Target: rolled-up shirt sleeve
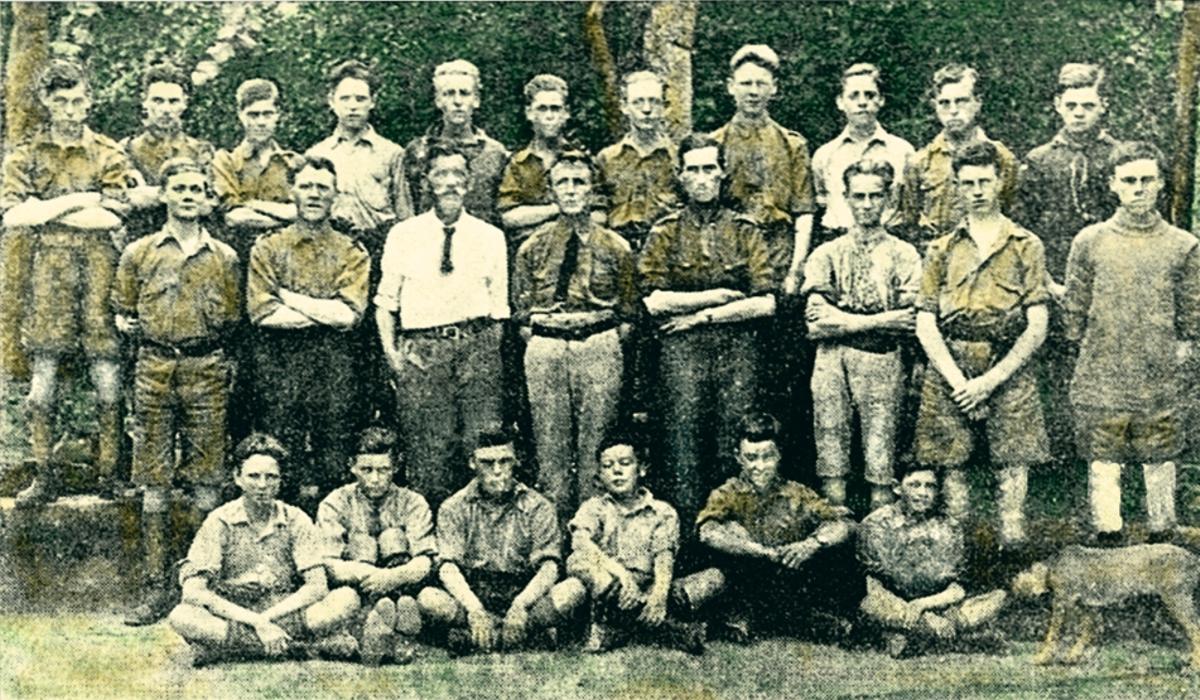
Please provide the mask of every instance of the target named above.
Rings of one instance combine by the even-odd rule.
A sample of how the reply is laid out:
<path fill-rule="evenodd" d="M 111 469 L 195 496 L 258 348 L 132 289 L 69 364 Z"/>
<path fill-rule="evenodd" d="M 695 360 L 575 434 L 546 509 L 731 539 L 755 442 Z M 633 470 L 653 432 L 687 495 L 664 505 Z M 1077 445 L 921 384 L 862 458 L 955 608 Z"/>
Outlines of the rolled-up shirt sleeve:
<path fill-rule="evenodd" d="M 399 310 L 399 297 L 402 284 L 403 274 L 400 266 L 402 254 L 397 228 L 398 224 L 389 231 L 381 258 L 381 276 L 372 303 L 378 308 L 394 313 Z"/>
<path fill-rule="evenodd" d="M 432 513 L 425 499 L 417 495 L 412 506 L 408 512 L 405 525 L 409 542 L 409 553 L 412 558 L 423 555 L 434 557 L 438 552 L 437 540 L 434 533 Z"/>
<path fill-rule="evenodd" d="M 179 582 L 181 586 L 188 579 L 199 576 L 211 579 L 219 575 L 223 564 L 223 545 L 225 525 L 218 517 L 210 514 L 198 530 L 189 548 L 187 557 L 179 572 Z"/>

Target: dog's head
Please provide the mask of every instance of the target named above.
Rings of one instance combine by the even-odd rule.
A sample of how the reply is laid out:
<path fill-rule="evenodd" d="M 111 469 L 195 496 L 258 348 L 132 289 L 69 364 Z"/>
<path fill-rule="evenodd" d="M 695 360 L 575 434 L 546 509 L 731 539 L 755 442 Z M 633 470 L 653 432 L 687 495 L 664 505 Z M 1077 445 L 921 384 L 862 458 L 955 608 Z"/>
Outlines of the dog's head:
<path fill-rule="evenodd" d="M 1011 592 L 1016 596 L 1022 598 L 1036 598 L 1048 593 L 1048 584 L 1049 566 L 1042 561 L 1034 564 L 1028 569 L 1017 574 L 1013 579 L 1011 585 Z"/>

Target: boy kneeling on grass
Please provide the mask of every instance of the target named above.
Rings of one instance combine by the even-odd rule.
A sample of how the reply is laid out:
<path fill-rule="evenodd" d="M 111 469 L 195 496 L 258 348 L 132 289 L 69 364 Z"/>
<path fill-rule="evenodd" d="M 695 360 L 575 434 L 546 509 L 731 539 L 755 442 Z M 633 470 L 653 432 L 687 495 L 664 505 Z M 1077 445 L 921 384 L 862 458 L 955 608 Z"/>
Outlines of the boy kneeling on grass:
<path fill-rule="evenodd" d="M 701 622 L 683 622 L 722 589 L 725 577 L 715 567 L 677 580 L 673 571 L 680 538 L 677 511 L 669 504 L 656 498 L 640 484 L 646 470 L 634 440 L 619 435 L 606 438 L 598 448 L 599 481 L 604 493 L 586 500 L 569 523 L 573 551 L 566 563 L 567 573 L 584 583 L 592 597 L 592 621 L 584 652 L 603 652 L 642 632 L 659 642 L 695 654 L 703 653 L 706 629 Z"/>

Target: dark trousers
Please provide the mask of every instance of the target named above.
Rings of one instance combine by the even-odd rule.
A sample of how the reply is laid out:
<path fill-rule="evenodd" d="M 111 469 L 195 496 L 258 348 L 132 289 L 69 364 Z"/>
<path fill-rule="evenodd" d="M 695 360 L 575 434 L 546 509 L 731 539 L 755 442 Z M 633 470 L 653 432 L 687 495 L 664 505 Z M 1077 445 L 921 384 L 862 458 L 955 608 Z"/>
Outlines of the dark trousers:
<path fill-rule="evenodd" d="M 691 522 L 709 492 L 735 472 L 732 464 L 739 418 L 754 407 L 756 399 L 758 363 L 755 333 L 743 324 L 702 327 L 662 338 L 660 355 L 659 412 L 666 453 L 659 460 L 674 479 L 668 490 L 683 522 Z"/>
<path fill-rule="evenodd" d="M 261 410 L 260 417 L 262 428 L 282 441 L 291 454 L 293 468 L 285 471 L 285 494 L 294 496 L 293 490 L 302 485 L 317 485 L 323 493 L 348 481 L 348 462 L 358 426 L 355 419 L 355 339 L 352 333 L 323 328 L 292 330 L 260 330 L 256 351 L 256 379 Z"/>

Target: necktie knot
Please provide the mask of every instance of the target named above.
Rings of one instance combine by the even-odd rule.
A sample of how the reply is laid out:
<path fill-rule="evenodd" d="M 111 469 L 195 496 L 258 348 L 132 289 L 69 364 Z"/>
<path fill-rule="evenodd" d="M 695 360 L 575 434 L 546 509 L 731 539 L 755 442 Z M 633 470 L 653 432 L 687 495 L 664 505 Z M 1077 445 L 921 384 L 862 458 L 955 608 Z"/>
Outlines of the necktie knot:
<path fill-rule="evenodd" d="M 440 270 L 442 274 L 450 274 L 454 269 L 451 256 L 453 236 L 455 232 L 455 226 L 443 226 L 444 237 Z"/>

